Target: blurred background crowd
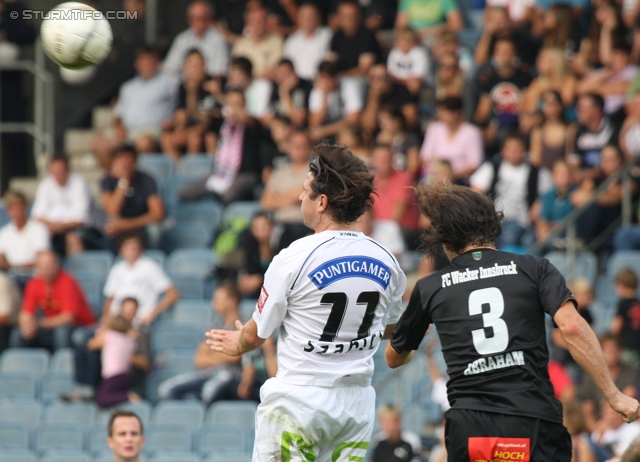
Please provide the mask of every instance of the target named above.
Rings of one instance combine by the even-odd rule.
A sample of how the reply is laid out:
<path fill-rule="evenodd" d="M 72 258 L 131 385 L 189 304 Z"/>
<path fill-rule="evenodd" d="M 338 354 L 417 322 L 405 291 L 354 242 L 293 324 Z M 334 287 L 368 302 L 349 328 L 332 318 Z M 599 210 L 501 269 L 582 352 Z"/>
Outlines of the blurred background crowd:
<path fill-rule="evenodd" d="M 30 155 L 30 140 L 21 134 L 2 134 L 0 157 L 0 352 L 0 421 L 3 407 L 32 404 L 45 412 L 65 401 L 106 409 L 128 402 L 162 430 L 150 403 L 184 400 L 204 406 L 223 400 L 257 400 L 260 383 L 276 373 L 274 342 L 239 360 L 210 351 L 202 342 L 204 330 L 213 326 L 233 328 L 234 319 L 250 317 L 267 265 L 281 249 L 310 232 L 303 224 L 298 202 L 314 143 L 325 142 L 346 145 L 374 171 L 377 194 L 373 208 L 356 223 L 358 229 L 385 245 L 398 258 L 412 283 L 445 265 L 447 258 L 424 259 L 419 252 L 419 237 L 430 225 L 419 213 L 412 187 L 452 181 L 491 195 L 506 217 L 498 247 L 514 252 L 546 255 L 565 275 L 585 317 L 600 337 L 609 369 L 619 388 L 636 397 L 640 363 L 640 233 L 638 205 L 640 126 L 640 2 L 633 0 L 352 0 L 228 0 L 184 2 L 106 1 L 90 3 L 97 8 L 129 11 L 135 19 L 113 21 L 114 49 L 106 62 L 94 69 L 67 72 L 47 63 L 55 86 L 55 153 L 43 160 Z M 378 392 L 381 430 L 369 452 L 374 461 L 445 460 L 441 445 L 446 377 L 435 334 L 429 334 L 425 348 L 407 369 L 391 373 L 377 353 L 374 383 Z M 596 387 L 571 358 L 550 324 L 550 374 L 558 398 L 565 402 L 565 423 L 574 437 L 575 461 L 603 461 L 622 454 L 640 434 L 640 424 L 626 425 L 603 401 Z M 0 1 L 0 124 L 30 120 L 29 104 L 39 99 L 15 63 L 37 59 L 37 22 L 22 20 L 24 9 L 52 7 L 48 1 Z M 184 421 L 195 455 L 208 457 L 213 449 L 198 446 L 200 425 L 221 423 L 202 411 L 199 422 Z M 159 436 L 147 455 L 180 449 Z M 78 450 L 96 457 L 103 448 L 84 444 Z M 149 40 L 148 17 L 153 15 L 155 28 Z M 250 436 L 250 421 L 238 431 Z M 45 360 L 44 370 L 30 367 Z"/>

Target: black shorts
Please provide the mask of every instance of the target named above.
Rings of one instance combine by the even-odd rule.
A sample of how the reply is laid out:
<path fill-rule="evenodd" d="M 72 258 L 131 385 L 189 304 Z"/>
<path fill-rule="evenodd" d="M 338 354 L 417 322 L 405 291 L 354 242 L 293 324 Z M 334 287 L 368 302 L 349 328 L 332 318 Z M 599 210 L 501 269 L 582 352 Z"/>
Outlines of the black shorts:
<path fill-rule="evenodd" d="M 571 462 L 572 448 L 571 438 L 565 427 L 561 424 L 534 418 L 471 410 L 451 409 L 445 413 L 446 424 L 445 431 L 445 438 L 448 455 L 448 462 L 470 462 L 469 445 L 469 438 L 488 437 L 508 439 L 506 443 L 500 441 L 504 456 L 500 457 L 501 449 L 493 449 L 488 458 L 476 458 L 471 461 L 480 460 L 512 461 L 523 460 L 518 448 L 520 444 L 513 444 L 514 439 L 528 439 L 530 462 Z M 490 441 L 476 439 L 471 443 L 476 446 L 478 442 L 484 447 Z"/>

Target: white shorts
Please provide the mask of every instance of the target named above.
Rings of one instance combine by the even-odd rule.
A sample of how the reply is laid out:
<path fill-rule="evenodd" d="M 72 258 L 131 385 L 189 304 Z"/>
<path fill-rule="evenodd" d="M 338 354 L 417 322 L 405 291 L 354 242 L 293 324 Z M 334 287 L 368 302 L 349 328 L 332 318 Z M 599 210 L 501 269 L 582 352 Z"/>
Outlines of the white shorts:
<path fill-rule="evenodd" d="M 364 460 L 374 426 L 375 412 L 375 390 L 370 386 L 318 387 L 286 384 L 275 378 L 267 380 L 261 389 L 261 401 L 256 414 L 256 434 L 252 462 L 270 462 L 275 460 L 283 462 L 343 462 Z"/>

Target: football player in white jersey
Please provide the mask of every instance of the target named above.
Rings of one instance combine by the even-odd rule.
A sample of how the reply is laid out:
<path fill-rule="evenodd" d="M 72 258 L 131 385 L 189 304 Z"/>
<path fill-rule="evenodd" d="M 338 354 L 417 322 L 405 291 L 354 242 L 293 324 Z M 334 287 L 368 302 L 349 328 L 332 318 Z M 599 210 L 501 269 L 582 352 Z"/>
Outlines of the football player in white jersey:
<path fill-rule="evenodd" d="M 305 224 L 316 233 L 296 241 L 274 258 L 265 276 L 265 281 L 253 317 L 243 326 L 238 320 L 237 331 L 212 330 L 206 334 L 212 349 L 231 355 L 239 355 L 258 347 L 280 326 L 277 376 L 267 381 L 261 389 L 261 402 L 256 415 L 256 436 L 253 455 L 253 462 L 272 461 L 344 462 L 364 460 L 375 420 L 375 391 L 370 384 L 373 371 L 373 356 L 381 340 L 389 337 L 400 316 L 406 279 L 396 259 L 382 246 L 354 229 L 354 223 L 373 203 L 373 176 L 365 164 L 345 148 L 323 144 L 316 147 L 300 199 Z"/>

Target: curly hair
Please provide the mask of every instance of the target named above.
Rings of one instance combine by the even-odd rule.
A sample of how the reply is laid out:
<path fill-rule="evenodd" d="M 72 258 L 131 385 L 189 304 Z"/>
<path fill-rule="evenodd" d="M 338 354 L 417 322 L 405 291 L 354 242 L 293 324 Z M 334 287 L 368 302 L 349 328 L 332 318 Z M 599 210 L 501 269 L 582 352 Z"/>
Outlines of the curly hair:
<path fill-rule="evenodd" d="M 322 143 L 314 147 L 310 168 L 314 178 L 310 185 L 312 192 L 311 199 L 315 199 L 320 194 L 326 195 L 329 203 L 326 212 L 335 222 L 349 224 L 353 223 L 366 211 L 372 207 L 375 190 L 373 183 L 374 176 L 362 160 L 355 156 L 345 147 Z"/>
<path fill-rule="evenodd" d="M 433 256 L 440 252 L 444 244 L 452 253 L 460 253 L 467 247 L 471 245 L 493 245 L 496 238 L 500 235 L 502 230 L 503 212 L 496 210 L 492 201 L 487 195 L 476 193 L 467 187 L 447 184 L 416 188 L 420 211 L 431 221 L 431 226 L 423 235 L 421 239 L 423 249 L 427 255 Z"/>

